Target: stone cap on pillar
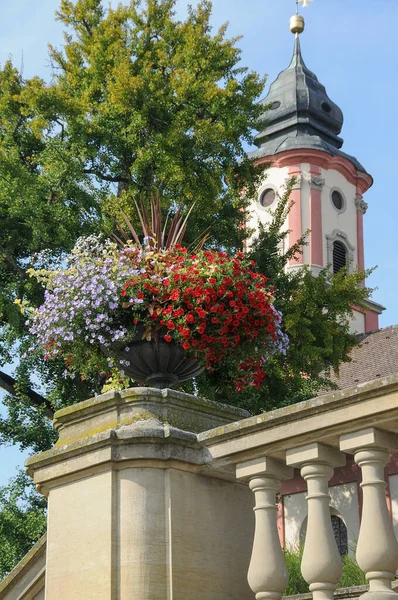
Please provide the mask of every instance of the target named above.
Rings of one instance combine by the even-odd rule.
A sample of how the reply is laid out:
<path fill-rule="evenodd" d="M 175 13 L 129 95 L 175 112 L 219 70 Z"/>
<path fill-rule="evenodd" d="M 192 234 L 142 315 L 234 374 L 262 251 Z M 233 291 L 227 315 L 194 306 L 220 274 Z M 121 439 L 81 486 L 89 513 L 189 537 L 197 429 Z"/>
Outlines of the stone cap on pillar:
<path fill-rule="evenodd" d="M 263 457 L 236 464 L 236 479 L 249 481 L 251 478 L 264 476 L 273 477 L 282 480 L 294 478 L 294 469 L 287 466 L 281 461 L 270 457 L 265 456 Z"/>
<path fill-rule="evenodd" d="M 346 463 L 346 458 L 344 454 L 335 448 L 315 442 L 307 445 L 287 450 L 286 455 L 286 464 L 293 467 L 299 468 L 306 464 L 317 463 L 328 465 L 334 467 L 344 466 Z"/>
<path fill-rule="evenodd" d="M 66 444 L 106 430 L 126 425 L 151 418 L 155 418 L 161 422 L 186 431 L 197 433 L 242 419 L 251 415 L 247 411 L 189 394 L 169 389 L 159 389 L 143 387 L 137 387 L 119 391 L 111 391 L 82 402 L 67 407 L 56 412 L 54 418 L 54 425 L 59 435 L 57 446 Z"/>
<path fill-rule="evenodd" d="M 341 451 L 352 454 L 362 448 L 370 448 L 386 450 L 391 453 L 398 451 L 398 438 L 396 434 L 384 431 L 376 428 L 371 427 L 342 435 L 340 439 L 340 447 Z"/>
<path fill-rule="evenodd" d="M 208 451 L 198 442 L 197 433 L 211 427 L 223 425 L 246 417 L 248 413 L 241 409 L 169 389 L 161 390 L 150 388 L 133 388 L 119 392 L 113 391 L 55 412 L 54 424 L 59 434 L 59 440 L 52 449 L 27 459 L 26 464 L 29 473 L 42 493 L 46 494 L 51 487 L 72 478 L 83 477 L 87 474 L 110 468 L 121 469 L 123 465 L 167 467 L 174 466 L 187 470 L 200 470 L 206 462 Z"/>

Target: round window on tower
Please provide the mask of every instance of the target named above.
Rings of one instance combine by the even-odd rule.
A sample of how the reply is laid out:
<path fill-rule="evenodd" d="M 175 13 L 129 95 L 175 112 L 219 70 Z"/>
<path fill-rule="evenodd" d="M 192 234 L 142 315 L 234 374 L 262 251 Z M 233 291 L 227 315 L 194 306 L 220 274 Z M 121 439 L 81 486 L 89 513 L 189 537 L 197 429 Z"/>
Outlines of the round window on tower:
<path fill-rule="evenodd" d="M 259 202 L 262 207 L 267 208 L 272 205 L 275 199 L 276 195 L 275 191 L 271 188 L 267 188 L 261 193 Z"/>
<path fill-rule="evenodd" d="M 321 103 L 321 107 L 322 109 L 325 113 L 330 114 L 332 110 L 332 109 L 331 105 L 324 101 L 324 102 Z"/>
<path fill-rule="evenodd" d="M 333 205 L 336 210 L 340 212 L 344 211 L 345 207 L 345 203 L 344 198 L 341 192 L 337 190 L 333 190 L 331 194 L 331 200 Z"/>
<path fill-rule="evenodd" d="M 270 109 L 273 110 L 274 110 L 280 107 L 281 106 L 281 102 L 279 101 L 275 101 L 270 105 Z"/>

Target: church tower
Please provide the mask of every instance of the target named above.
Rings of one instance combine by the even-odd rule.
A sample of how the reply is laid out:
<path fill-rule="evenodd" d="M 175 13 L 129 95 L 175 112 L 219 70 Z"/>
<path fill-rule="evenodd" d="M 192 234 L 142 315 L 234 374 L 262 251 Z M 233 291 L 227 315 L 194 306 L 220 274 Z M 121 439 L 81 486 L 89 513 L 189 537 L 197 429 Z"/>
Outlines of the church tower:
<path fill-rule="evenodd" d="M 295 36 L 293 57 L 290 64 L 271 85 L 267 95 L 262 102 L 265 109 L 265 128 L 254 138 L 258 149 L 249 154 L 259 163 L 271 163 L 253 204 L 249 226 L 255 227 L 258 221 L 265 223 L 270 220 L 269 210 L 275 208 L 278 192 L 283 194 L 283 187 L 294 175 L 296 182 L 290 198 L 294 203 L 286 226 L 289 230 L 289 245 L 293 244 L 309 229 L 308 243 L 303 249 L 303 254 L 289 265 L 288 269 L 297 269 L 303 264 L 309 265 L 314 275 L 329 264 L 335 273 L 345 265 L 351 270 L 364 268 L 364 247 L 363 218 L 367 208 L 363 196 L 373 183 L 373 179 L 355 157 L 348 155 L 341 150 L 343 139 L 339 136 L 343 123 L 343 112 L 328 96 L 324 87 L 307 67 L 302 56 L 299 36 L 304 30 L 304 18 L 297 14 L 291 18 L 290 27 Z M 383 310 L 383 306 L 368 300 L 366 310 L 355 309 L 352 324 L 352 332 L 363 333 L 378 329 L 378 317 Z"/>

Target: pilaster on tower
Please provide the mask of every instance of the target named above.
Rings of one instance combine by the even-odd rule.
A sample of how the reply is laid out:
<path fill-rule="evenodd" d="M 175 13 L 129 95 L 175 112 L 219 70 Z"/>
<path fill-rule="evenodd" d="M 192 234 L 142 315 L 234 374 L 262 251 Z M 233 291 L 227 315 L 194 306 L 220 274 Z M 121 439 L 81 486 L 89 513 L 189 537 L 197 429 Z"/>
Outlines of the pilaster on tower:
<path fill-rule="evenodd" d="M 299 35 L 304 31 L 304 18 L 296 14 L 291 20 L 290 27 L 295 36 L 293 56 L 290 64 L 270 86 L 267 96 L 263 99 L 265 128 L 256 135 L 255 142 L 258 148 L 249 154 L 258 164 L 271 163 L 251 209 L 249 226 L 255 229 L 259 222 L 266 223 L 271 219 L 269 210 L 275 208 L 279 194 L 283 194 L 286 183 L 294 176 L 295 182 L 291 196 L 293 203 L 286 226 L 289 231 L 288 240 L 290 247 L 309 229 L 308 242 L 300 256 L 288 265 L 287 269 L 296 269 L 307 264 L 315 276 L 328 265 L 335 273 L 345 265 L 350 270 L 365 269 L 363 219 L 367 206 L 363 196 L 373 183 L 373 179 L 357 159 L 341 150 L 343 140 L 340 135 L 344 120 L 342 111 L 329 97 L 325 88 L 308 68 L 303 60 Z M 352 332 L 362 333 L 378 329 L 378 316 L 385 308 L 372 301 L 368 301 L 367 310 L 355 309 L 352 325 Z"/>

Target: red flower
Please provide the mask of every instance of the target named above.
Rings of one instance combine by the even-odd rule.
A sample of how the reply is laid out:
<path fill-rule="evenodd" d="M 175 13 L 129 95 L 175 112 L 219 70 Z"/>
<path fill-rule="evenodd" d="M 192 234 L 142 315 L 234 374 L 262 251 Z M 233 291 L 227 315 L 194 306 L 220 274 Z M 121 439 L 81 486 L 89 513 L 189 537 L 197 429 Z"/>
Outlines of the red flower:
<path fill-rule="evenodd" d="M 184 350 L 188 350 L 191 346 L 191 344 L 187 341 L 183 343 L 182 346 Z"/>
<path fill-rule="evenodd" d="M 179 299 L 179 291 L 174 289 L 170 295 L 170 300 L 171 300 L 175 301 Z"/>
<path fill-rule="evenodd" d="M 172 341 L 172 337 L 168 335 L 164 335 L 164 339 L 166 342 L 170 342 Z"/>

